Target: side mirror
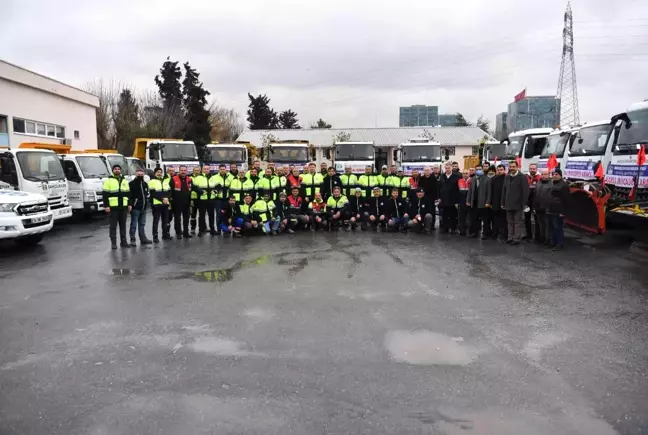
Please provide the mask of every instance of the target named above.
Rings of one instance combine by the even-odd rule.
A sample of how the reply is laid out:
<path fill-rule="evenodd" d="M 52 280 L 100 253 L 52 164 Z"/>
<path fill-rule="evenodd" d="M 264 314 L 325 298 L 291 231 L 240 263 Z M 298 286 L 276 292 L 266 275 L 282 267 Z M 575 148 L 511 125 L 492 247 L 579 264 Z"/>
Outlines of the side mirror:
<path fill-rule="evenodd" d="M 398 150 L 394 150 L 393 153 L 393 159 L 394 161 L 398 161 Z"/>

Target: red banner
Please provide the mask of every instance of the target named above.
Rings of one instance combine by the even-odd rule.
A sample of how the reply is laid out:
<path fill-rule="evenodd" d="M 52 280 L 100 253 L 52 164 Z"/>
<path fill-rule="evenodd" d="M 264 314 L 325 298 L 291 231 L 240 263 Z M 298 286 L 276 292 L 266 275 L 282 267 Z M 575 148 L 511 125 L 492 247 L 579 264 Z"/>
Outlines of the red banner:
<path fill-rule="evenodd" d="M 521 100 L 526 98 L 526 87 L 525 89 L 516 95 L 515 94 L 514 101 L 515 102 L 517 102 Z"/>

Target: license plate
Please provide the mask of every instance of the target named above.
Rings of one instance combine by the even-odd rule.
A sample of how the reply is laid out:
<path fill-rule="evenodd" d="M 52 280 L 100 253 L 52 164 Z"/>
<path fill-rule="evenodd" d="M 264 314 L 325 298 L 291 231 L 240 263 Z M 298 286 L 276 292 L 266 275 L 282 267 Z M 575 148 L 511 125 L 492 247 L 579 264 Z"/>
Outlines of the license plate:
<path fill-rule="evenodd" d="M 50 218 L 49 216 L 40 216 L 42 217 L 37 217 L 31 218 L 31 223 L 34 224 L 38 223 L 47 222 L 51 219 Z"/>
<path fill-rule="evenodd" d="M 49 196 L 52 197 L 58 197 L 62 196 L 63 192 L 63 189 L 61 188 L 53 188 L 49 190 Z"/>

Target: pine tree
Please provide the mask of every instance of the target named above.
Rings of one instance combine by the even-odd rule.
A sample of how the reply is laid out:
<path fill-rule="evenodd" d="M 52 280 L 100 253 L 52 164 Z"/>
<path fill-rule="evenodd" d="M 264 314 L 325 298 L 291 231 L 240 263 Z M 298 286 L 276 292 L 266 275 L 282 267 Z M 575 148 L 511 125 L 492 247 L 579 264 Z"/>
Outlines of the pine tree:
<path fill-rule="evenodd" d="M 279 120 L 275 111 L 270 106 L 270 99 L 265 95 L 261 95 L 255 97 L 248 93 L 248 96 L 250 101 L 247 113 L 247 120 L 249 124 L 249 128 L 252 130 L 269 129 L 277 129 L 279 126 Z"/>
<path fill-rule="evenodd" d="M 278 119 L 279 119 L 280 128 L 285 129 L 299 129 L 301 128 L 298 123 L 297 114 L 290 109 L 285 111 L 281 112 Z"/>
<path fill-rule="evenodd" d="M 456 112 L 456 119 L 455 126 L 472 126 L 472 124 L 468 122 L 462 114 L 458 112 L 457 114 Z"/>
<path fill-rule="evenodd" d="M 311 128 L 316 129 L 318 128 L 323 129 L 328 129 L 332 127 L 332 125 L 328 123 L 321 118 L 316 122 L 316 123 L 311 125 Z"/>
<path fill-rule="evenodd" d="M 488 133 L 490 132 L 490 122 L 489 120 L 484 118 L 482 114 L 478 119 L 476 123 L 476 126 L 484 131 Z"/>
<path fill-rule="evenodd" d="M 184 106 L 184 110 L 186 115 L 186 123 L 184 131 L 184 139 L 193 141 L 198 147 L 202 147 L 210 142 L 210 133 L 211 129 L 210 118 L 210 113 L 207 108 L 207 102 L 206 98 L 210 93 L 203 88 L 203 83 L 199 81 L 199 73 L 189 65 L 186 61 L 183 66 L 185 70 L 185 76 L 182 83 L 183 87 L 182 92 Z"/>
<path fill-rule="evenodd" d="M 160 75 L 155 75 L 155 82 L 159 89 L 159 94 L 163 101 L 165 108 L 179 107 L 182 101 L 182 93 L 180 80 L 182 76 L 180 68 L 177 61 L 175 62 L 170 61 L 170 57 L 167 57 L 160 70 Z"/>
<path fill-rule="evenodd" d="M 140 129 L 139 107 L 132 94 L 131 89 L 124 89 L 120 94 L 117 104 L 116 110 L 113 116 L 113 120 L 115 131 L 115 137 L 118 151 L 126 155 L 131 155 L 133 150 L 135 137 Z"/>

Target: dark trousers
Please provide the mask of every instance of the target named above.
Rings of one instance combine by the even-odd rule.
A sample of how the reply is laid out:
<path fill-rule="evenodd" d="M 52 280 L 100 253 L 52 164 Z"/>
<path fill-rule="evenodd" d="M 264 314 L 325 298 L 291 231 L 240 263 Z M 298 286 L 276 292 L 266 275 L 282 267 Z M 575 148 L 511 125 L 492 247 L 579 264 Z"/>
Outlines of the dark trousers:
<path fill-rule="evenodd" d="M 225 223 L 227 222 L 222 222 L 222 214 L 221 212 L 224 207 L 225 209 L 226 201 L 227 200 L 219 199 L 214 199 L 212 203 L 212 205 L 216 218 L 216 222 L 219 224 Z"/>
<path fill-rule="evenodd" d="M 458 215 L 458 228 L 460 234 L 465 235 L 467 231 L 468 227 L 468 221 L 470 213 L 470 207 L 465 204 L 465 202 L 459 204 Z"/>
<path fill-rule="evenodd" d="M 164 205 L 154 205 L 153 208 L 153 239 L 159 239 L 159 226 L 161 220 L 162 226 L 162 231 L 163 237 L 168 237 L 169 233 L 169 211 L 168 206 Z"/>
<path fill-rule="evenodd" d="M 548 215 L 543 211 L 536 211 L 534 216 L 536 227 L 535 240 L 540 243 L 547 243 L 550 241 L 551 237 L 549 230 L 548 219 Z"/>
<path fill-rule="evenodd" d="M 170 234 L 170 231 L 173 220 L 173 215 L 174 217 L 173 210 L 173 205 L 171 204 L 168 209 L 167 213 L 168 217 L 168 221 L 166 231 L 167 229 L 167 234 Z M 163 229 L 164 231 L 164 226 Z"/>
<path fill-rule="evenodd" d="M 184 234 L 185 235 L 189 235 L 189 215 L 190 217 L 189 203 L 181 204 L 175 203 L 173 206 L 174 224 L 176 236 Z"/>
<path fill-rule="evenodd" d="M 209 224 L 209 229 L 215 232 L 216 228 L 215 224 L 214 207 L 214 200 L 197 200 L 198 210 L 198 227 L 200 232 L 207 232 L 207 221 Z"/>
<path fill-rule="evenodd" d="M 532 221 L 533 211 L 531 208 L 529 211 L 524 213 L 525 227 L 525 237 L 528 239 L 533 239 L 533 228 Z"/>
<path fill-rule="evenodd" d="M 199 209 L 198 200 L 199 199 L 192 199 L 190 203 L 190 226 L 193 233 L 196 229 L 197 223 L 197 217 Z"/>
<path fill-rule="evenodd" d="M 564 241 L 564 217 L 557 214 L 551 214 L 549 215 L 551 222 L 551 238 L 552 244 L 563 247 Z"/>
<path fill-rule="evenodd" d="M 499 210 L 493 210 L 493 228 L 494 236 L 496 236 L 502 240 L 506 240 L 508 237 L 508 231 L 507 224 L 506 211 L 501 209 Z"/>
<path fill-rule="evenodd" d="M 482 227 L 482 235 L 485 237 L 491 237 L 493 234 L 493 214 L 491 208 L 480 208 L 479 211 L 481 217 Z"/>
<path fill-rule="evenodd" d="M 127 230 L 126 226 L 127 222 L 128 210 L 124 209 L 111 208 L 109 215 L 109 231 L 110 239 L 112 243 L 116 243 L 116 235 L 117 225 L 119 225 L 120 239 L 121 243 L 127 243 Z"/>
<path fill-rule="evenodd" d="M 442 207 L 442 213 L 441 228 L 445 231 L 449 230 L 452 231 L 456 231 L 457 227 L 458 219 L 458 211 L 456 205 L 446 206 Z"/>
<path fill-rule="evenodd" d="M 481 209 L 477 208 L 477 206 L 474 206 L 469 209 L 470 226 L 469 229 L 470 234 L 479 234 L 481 227 L 482 220 Z"/>

